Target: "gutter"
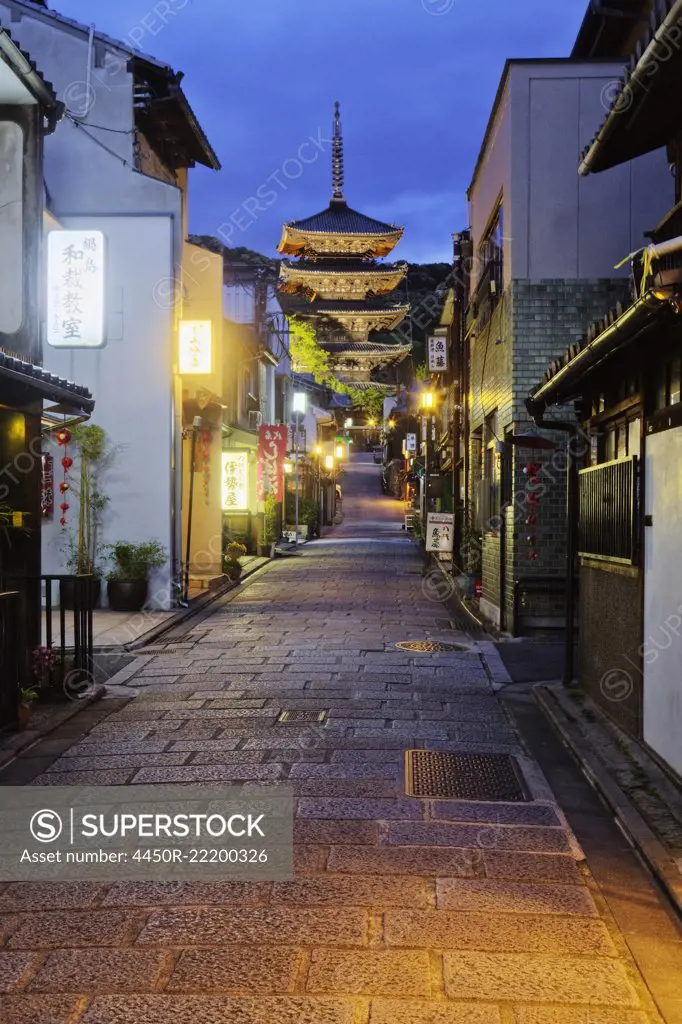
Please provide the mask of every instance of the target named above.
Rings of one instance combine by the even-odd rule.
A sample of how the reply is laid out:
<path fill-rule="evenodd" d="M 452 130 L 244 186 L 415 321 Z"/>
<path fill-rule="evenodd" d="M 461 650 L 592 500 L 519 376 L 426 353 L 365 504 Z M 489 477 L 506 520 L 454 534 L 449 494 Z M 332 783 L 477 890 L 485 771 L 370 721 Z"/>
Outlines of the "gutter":
<path fill-rule="evenodd" d="M 567 364 L 560 369 L 553 377 L 538 388 L 527 401 L 535 407 L 545 406 L 566 400 L 567 394 L 559 399 L 559 392 L 577 382 L 581 375 L 597 366 L 621 347 L 634 340 L 644 331 L 649 328 L 668 304 L 668 300 L 658 298 L 655 291 L 650 289 L 631 306 L 601 334 L 586 346 Z M 636 330 L 634 336 L 628 329 L 634 325 Z"/>
<path fill-rule="evenodd" d="M 592 172 L 592 165 L 601 147 L 622 124 L 622 116 L 629 111 L 634 99 L 634 90 L 638 86 L 645 94 L 649 88 L 646 82 L 655 72 L 658 66 L 668 61 L 671 56 L 671 48 L 679 48 L 679 32 L 682 21 L 682 0 L 677 0 L 663 21 L 629 77 L 626 69 L 622 87 L 611 109 L 579 166 L 579 175 L 585 176 Z M 649 73 L 649 67 L 653 67 L 653 72 Z M 621 103 L 621 97 L 625 97 L 625 102 Z"/>

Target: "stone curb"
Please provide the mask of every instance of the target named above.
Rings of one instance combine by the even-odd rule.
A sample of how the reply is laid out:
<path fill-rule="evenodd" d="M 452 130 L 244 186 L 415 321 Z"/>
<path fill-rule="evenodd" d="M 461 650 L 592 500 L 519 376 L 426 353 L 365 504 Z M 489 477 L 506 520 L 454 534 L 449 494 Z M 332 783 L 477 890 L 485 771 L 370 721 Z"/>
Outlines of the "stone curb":
<path fill-rule="evenodd" d="M 106 688 L 104 684 L 94 684 L 92 691 L 82 698 L 56 710 L 55 714 L 42 723 L 38 728 L 25 730 L 9 736 L 13 741 L 13 746 L 8 749 L 0 749 L 0 768 L 4 768 L 10 763 L 22 752 L 38 741 L 51 733 L 91 705 L 99 701 L 105 696 Z"/>
<path fill-rule="evenodd" d="M 255 573 L 267 567 L 274 559 L 270 558 L 265 563 L 243 573 L 239 582 L 230 582 L 207 592 L 195 598 L 187 609 L 183 609 L 168 619 L 133 641 L 122 646 L 122 651 L 135 651 L 145 647 L 155 642 L 165 634 L 204 610 L 216 601 L 237 588 L 241 583 Z"/>
<path fill-rule="evenodd" d="M 559 697 L 543 684 L 536 684 L 532 689 L 533 696 L 539 707 L 577 762 L 590 784 L 611 809 L 617 822 L 628 840 L 637 851 L 663 888 L 678 916 L 682 919 L 682 879 L 675 863 L 663 843 L 659 840 L 595 754 L 592 749 L 577 732 L 563 708 Z"/>

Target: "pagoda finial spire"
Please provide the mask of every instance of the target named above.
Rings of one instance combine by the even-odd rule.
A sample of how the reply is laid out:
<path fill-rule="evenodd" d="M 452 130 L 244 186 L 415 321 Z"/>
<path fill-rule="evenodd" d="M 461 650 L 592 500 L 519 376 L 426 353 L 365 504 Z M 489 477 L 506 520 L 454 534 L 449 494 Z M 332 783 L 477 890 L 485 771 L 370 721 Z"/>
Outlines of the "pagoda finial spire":
<path fill-rule="evenodd" d="M 332 183 L 333 187 L 332 200 L 345 201 L 343 193 L 344 176 L 343 163 L 343 142 L 341 130 L 340 105 L 336 100 L 335 107 L 332 152 Z"/>

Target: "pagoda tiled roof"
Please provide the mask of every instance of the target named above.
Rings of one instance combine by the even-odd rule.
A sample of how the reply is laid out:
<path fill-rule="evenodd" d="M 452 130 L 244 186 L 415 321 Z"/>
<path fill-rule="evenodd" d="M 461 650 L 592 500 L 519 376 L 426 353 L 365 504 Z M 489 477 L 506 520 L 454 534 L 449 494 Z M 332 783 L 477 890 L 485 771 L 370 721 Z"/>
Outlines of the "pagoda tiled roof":
<path fill-rule="evenodd" d="M 322 343 L 324 349 L 331 354 L 343 352 L 371 355 L 401 354 L 409 351 L 411 347 L 409 343 L 397 344 L 388 344 L 369 342 L 352 342 L 338 342 Z"/>
<path fill-rule="evenodd" d="M 376 263 L 370 260 L 350 259 L 331 259 L 309 260 L 303 259 L 298 261 L 282 260 L 282 266 L 288 270 L 305 274 L 309 273 L 320 274 L 359 275 L 384 276 L 407 271 L 408 264 L 403 260 L 396 263 Z"/>
<path fill-rule="evenodd" d="M 307 218 L 287 223 L 285 226 L 303 233 L 382 236 L 386 234 L 402 233 L 402 228 L 376 220 L 352 209 L 344 200 L 332 200 L 326 209 Z"/>
<path fill-rule="evenodd" d="M 348 301 L 344 300 L 317 300 L 297 307 L 296 312 L 312 314 L 338 315 L 351 314 L 357 315 L 396 314 L 400 313 L 407 314 L 410 308 L 410 304 L 383 304 L 377 301 L 367 300 Z"/>

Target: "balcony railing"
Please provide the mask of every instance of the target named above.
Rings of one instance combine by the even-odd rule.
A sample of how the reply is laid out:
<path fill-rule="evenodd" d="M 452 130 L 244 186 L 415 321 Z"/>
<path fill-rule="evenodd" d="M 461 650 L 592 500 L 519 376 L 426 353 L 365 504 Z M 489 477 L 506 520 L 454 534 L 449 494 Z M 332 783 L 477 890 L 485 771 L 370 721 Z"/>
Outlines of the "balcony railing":
<path fill-rule="evenodd" d="M 0 592 L 0 732 L 12 728 L 17 724 L 17 716 L 21 681 L 22 621 L 23 623 L 21 594 L 17 591 Z"/>
<path fill-rule="evenodd" d="M 637 562 L 638 482 L 637 458 L 633 456 L 585 469 L 580 472 L 579 499 L 579 555 L 588 557 L 633 565 Z"/>

